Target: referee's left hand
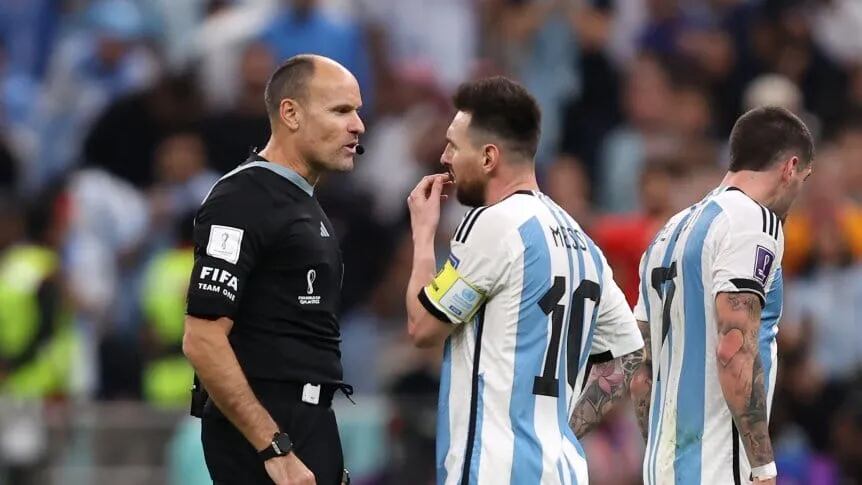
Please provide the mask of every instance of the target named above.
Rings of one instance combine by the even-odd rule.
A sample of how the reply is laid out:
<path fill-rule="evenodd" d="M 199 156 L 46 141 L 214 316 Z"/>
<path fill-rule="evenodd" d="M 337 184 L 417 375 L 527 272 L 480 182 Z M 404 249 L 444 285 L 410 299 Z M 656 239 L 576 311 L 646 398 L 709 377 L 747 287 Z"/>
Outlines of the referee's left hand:
<path fill-rule="evenodd" d="M 272 481 L 277 485 L 316 485 L 316 480 L 314 475 L 292 451 L 286 455 L 276 457 L 268 459 L 264 463 L 266 471 Z"/>
<path fill-rule="evenodd" d="M 438 225 L 440 216 L 440 202 L 448 197 L 442 191 L 445 184 L 450 183 L 450 174 L 436 174 L 423 177 L 408 197 L 408 205 L 411 217 L 411 224 L 414 237 L 428 236 L 433 237 Z"/>

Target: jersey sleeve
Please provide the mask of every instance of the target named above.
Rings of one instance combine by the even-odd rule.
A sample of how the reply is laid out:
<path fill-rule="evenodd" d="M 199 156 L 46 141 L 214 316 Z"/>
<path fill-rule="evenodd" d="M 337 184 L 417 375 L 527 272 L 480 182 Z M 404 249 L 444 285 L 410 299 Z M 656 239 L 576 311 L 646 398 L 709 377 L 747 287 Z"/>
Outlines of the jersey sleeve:
<path fill-rule="evenodd" d="M 450 254 L 437 274 L 428 285 L 421 290 L 418 296 L 420 301 L 429 312 L 441 321 L 456 324 L 464 323 L 470 321 L 486 301 L 499 291 L 503 277 L 511 265 L 513 259 L 505 240 L 500 238 L 500 227 L 495 228 L 494 214 L 481 214 L 483 207 L 467 213 L 451 243 Z M 471 215 L 476 217 L 469 231 L 465 230 L 470 224 Z"/>
<path fill-rule="evenodd" d="M 749 219 L 740 221 L 738 216 L 724 221 L 724 226 L 717 231 L 716 255 L 713 267 L 713 284 L 712 291 L 713 297 L 722 292 L 746 292 L 756 294 L 764 305 L 768 284 L 780 264 L 781 255 L 780 232 L 780 223 L 774 214 L 769 213 L 764 215 L 766 229 L 762 230 L 759 224 L 761 215 L 756 215 L 758 224 L 751 224 Z M 774 221 L 771 225 L 769 219 Z"/>
<path fill-rule="evenodd" d="M 250 214 L 261 214 L 261 208 L 253 194 L 247 194 L 226 181 L 214 189 L 212 193 L 197 212 L 194 224 L 194 264 L 187 297 L 187 314 L 203 318 L 235 317 L 249 275 L 264 247 L 264 232 L 261 219 Z"/>
<path fill-rule="evenodd" d="M 634 316 L 622 291 L 613 279 L 613 272 L 602 254 L 601 261 L 603 266 L 602 283 L 603 289 L 599 305 L 591 351 L 591 356 L 609 352 L 612 359 L 642 349 L 644 343 Z"/>

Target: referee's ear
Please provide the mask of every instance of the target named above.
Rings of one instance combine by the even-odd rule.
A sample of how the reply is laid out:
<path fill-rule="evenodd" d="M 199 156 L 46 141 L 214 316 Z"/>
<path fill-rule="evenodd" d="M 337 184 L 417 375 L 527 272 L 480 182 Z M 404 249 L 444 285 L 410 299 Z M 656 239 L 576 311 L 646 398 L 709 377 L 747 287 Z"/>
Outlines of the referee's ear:
<path fill-rule="evenodd" d="M 286 127 L 292 131 L 295 131 L 299 129 L 301 119 L 301 115 L 298 104 L 296 101 L 290 98 L 285 98 L 281 100 L 279 107 L 279 114 L 280 120 Z"/>

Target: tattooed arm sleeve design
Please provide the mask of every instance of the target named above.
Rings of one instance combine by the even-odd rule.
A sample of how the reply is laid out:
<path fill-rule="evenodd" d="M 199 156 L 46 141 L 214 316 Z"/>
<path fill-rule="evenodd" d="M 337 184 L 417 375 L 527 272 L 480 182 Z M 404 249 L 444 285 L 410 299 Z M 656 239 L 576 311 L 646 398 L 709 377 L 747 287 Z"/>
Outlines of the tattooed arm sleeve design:
<path fill-rule="evenodd" d="M 632 379 L 631 390 L 631 395 L 640 430 L 645 441 L 648 439 L 649 423 L 649 417 L 653 379 L 653 368 L 650 327 L 648 322 L 638 320 L 638 326 L 644 341 L 643 357 L 641 366 L 636 370 Z"/>
<path fill-rule="evenodd" d="M 600 423 L 604 415 L 613 407 L 614 403 L 627 393 L 630 388 L 632 377 L 641 365 L 643 358 L 643 348 L 634 352 L 621 356 L 612 360 L 594 365 L 591 372 L 586 385 L 577 403 L 570 419 L 570 425 L 579 439 Z"/>
<path fill-rule="evenodd" d="M 717 321 L 719 337 L 716 351 L 719 379 L 724 397 L 731 412 L 745 450 L 752 466 L 759 466 L 772 462 L 774 458 L 768 428 L 764 369 L 758 351 L 758 338 L 762 305 L 758 296 L 751 293 L 719 293 L 716 298 Z"/>

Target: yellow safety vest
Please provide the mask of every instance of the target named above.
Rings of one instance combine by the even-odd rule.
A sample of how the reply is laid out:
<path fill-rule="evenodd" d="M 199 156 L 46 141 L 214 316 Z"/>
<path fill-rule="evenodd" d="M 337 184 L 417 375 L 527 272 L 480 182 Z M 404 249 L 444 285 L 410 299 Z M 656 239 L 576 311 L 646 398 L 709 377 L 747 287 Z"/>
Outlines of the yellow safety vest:
<path fill-rule="evenodd" d="M 166 251 L 155 257 L 147 269 L 144 284 L 142 307 L 147 324 L 161 347 L 175 350 L 170 354 L 151 360 L 144 365 L 143 390 L 145 399 L 153 405 L 167 408 L 187 406 L 190 398 L 190 390 L 193 377 L 193 370 L 181 351 L 186 303 L 186 295 L 194 260 L 192 249 L 176 249 Z"/>
<path fill-rule="evenodd" d="M 48 248 L 32 245 L 19 245 L 8 249 L 0 258 L 0 355 L 8 359 L 19 356 L 35 340 L 41 316 L 37 294 L 45 280 L 56 272 L 59 263 L 57 254 Z M 0 379 L 0 392 L 19 398 L 39 398 L 68 391 L 73 360 L 78 342 L 68 312 L 59 309 L 57 315 L 51 316 L 53 327 L 50 337 L 37 350 L 35 356 L 30 360 Z"/>

